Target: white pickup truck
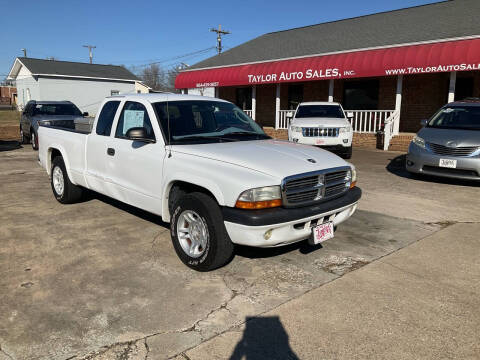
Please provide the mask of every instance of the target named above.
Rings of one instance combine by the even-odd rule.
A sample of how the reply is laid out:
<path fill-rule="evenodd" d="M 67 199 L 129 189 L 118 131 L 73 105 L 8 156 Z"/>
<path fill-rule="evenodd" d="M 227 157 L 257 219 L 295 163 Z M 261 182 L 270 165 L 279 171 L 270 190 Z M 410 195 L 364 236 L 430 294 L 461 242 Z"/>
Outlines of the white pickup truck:
<path fill-rule="evenodd" d="M 198 271 L 208 271 L 226 264 L 233 256 L 235 244 L 263 247 L 279 246 L 307 239 L 312 243 L 318 243 L 333 237 L 334 228 L 353 214 L 362 191 L 356 186 L 356 172 L 353 166 L 334 154 L 314 147 L 273 140 L 267 136 L 257 124 L 234 105 L 226 101 L 206 97 L 170 94 L 136 94 L 105 98 L 97 115 L 91 133 L 57 127 L 54 121 L 41 124 L 39 131 L 39 160 L 51 177 L 51 185 L 55 198 L 62 203 L 72 203 L 81 198 L 84 187 L 158 215 L 171 224 L 171 238 L 177 254 L 186 265 Z"/>

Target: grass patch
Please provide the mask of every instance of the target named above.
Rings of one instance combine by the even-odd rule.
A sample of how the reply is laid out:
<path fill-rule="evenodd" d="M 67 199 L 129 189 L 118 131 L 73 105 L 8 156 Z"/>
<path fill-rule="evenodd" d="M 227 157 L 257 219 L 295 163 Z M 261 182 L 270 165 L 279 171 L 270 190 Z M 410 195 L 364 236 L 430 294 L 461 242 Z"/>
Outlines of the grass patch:
<path fill-rule="evenodd" d="M 21 114 L 21 112 L 14 110 L 0 110 L 0 126 L 4 126 L 19 125 Z"/>

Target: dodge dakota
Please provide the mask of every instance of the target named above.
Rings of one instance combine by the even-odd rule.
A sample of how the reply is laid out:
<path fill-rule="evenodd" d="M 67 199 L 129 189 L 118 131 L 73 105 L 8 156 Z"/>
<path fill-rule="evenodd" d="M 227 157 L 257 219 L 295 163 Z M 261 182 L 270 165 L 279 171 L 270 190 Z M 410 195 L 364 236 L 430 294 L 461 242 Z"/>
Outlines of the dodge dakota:
<path fill-rule="evenodd" d="M 183 263 L 197 271 L 208 271 L 224 265 L 233 257 L 235 244 L 263 247 L 280 246 L 307 239 L 312 245 L 333 238 L 336 227 L 354 213 L 362 192 L 356 185 L 355 167 L 334 154 L 315 147 L 270 139 L 258 124 L 232 103 L 214 98 L 163 93 L 122 95 L 105 98 L 96 116 L 91 132 L 84 132 L 55 125 L 55 121 L 45 121 L 39 128 L 39 160 L 49 175 L 54 196 L 60 203 L 73 203 L 81 198 L 83 189 L 89 189 L 160 216 L 170 224 L 172 242 L 177 254 Z"/>

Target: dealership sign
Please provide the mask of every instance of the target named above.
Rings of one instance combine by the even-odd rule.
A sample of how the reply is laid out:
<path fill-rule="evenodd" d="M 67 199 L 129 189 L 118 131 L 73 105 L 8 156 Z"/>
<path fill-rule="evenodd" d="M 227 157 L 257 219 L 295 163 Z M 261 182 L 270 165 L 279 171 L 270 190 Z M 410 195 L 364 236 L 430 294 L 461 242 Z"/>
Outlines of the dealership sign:
<path fill-rule="evenodd" d="M 192 88 L 247 85 L 323 80 L 330 79 L 401 75 L 442 72 L 480 70 L 480 38 L 472 39 L 440 42 L 338 53 L 281 60 L 253 63 L 240 65 L 184 71 L 176 77 L 175 88 Z"/>

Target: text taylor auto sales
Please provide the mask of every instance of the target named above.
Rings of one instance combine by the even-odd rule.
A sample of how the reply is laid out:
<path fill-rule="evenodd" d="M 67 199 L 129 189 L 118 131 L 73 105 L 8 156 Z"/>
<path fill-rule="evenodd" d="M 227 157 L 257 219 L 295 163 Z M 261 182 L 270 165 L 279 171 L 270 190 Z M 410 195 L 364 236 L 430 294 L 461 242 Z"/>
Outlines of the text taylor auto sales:
<path fill-rule="evenodd" d="M 307 69 L 306 71 L 284 72 L 258 75 L 248 74 L 248 83 L 264 83 L 280 81 L 289 81 L 307 79 L 315 79 L 334 78 L 341 77 L 340 69 L 334 68 L 316 70 L 312 69 Z"/>

